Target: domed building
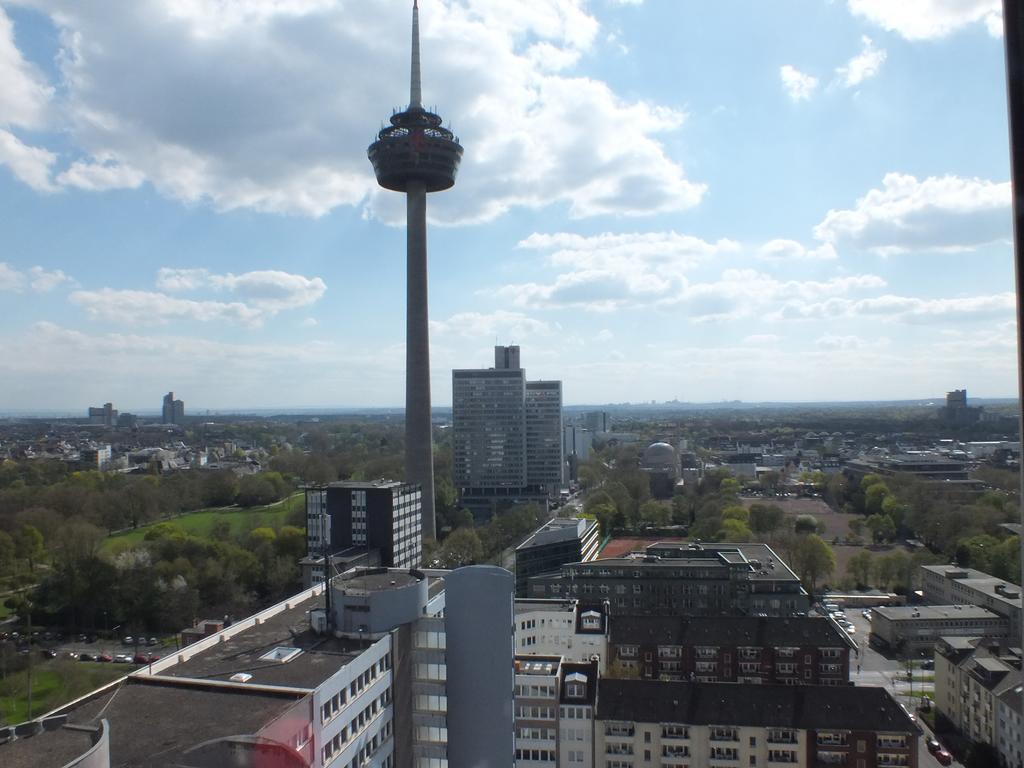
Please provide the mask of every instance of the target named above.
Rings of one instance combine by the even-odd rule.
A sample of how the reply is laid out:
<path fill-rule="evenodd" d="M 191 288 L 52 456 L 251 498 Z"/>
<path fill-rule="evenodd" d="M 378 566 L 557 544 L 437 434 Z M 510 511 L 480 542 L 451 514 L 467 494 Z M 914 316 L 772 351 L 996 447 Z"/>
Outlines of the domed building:
<path fill-rule="evenodd" d="M 675 485 L 679 475 L 679 459 L 675 448 L 667 442 L 655 442 L 646 448 L 642 456 L 640 469 L 649 475 L 651 497 L 664 499 L 672 497 Z"/>

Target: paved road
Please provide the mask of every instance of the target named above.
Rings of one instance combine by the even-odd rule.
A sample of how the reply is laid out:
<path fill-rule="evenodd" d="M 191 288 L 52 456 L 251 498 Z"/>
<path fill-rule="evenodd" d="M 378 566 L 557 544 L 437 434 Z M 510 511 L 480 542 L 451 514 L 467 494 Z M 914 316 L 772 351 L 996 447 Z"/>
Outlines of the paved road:
<path fill-rule="evenodd" d="M 910 691 L 910 685 L 905 678 L 905 665 L 902 660 L 889 658 L 881 654 L 869 645 L 870 621 L 862 617 L 859 609 L 852 609 L 847 612 L 847 617 L 855 626 L 855 633 L 851 636 L 859 646 L 859 653 L 851 659 L 851 679 L 858 685 L 883 687 L 887 688 L 910 708 L 911 700 L 907 697 L 899 694 Z M 918 722 L 924 732 L 920 739 L 918 765 L 922 768 L 940 768 L 940 764 L 925 746 L 926 739 L 933 735 L 925 722 Z M 920 691 L 924 687 L 933 689 L 934 684 L 915 681 L 913 687 L 914 691 Z M 919 669 L 918 675 L 928 675 L 933 674 Z M 954 761 L 952 766 L 962 766 L 960 762 Z"/>

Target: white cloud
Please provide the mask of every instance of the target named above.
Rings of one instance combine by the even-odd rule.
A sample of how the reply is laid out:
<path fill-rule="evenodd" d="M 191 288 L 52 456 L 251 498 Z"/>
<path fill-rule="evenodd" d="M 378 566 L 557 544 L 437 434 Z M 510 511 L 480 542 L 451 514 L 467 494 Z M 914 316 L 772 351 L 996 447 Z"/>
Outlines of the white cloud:
<path fill-rule="evenodd" d="M 0 291 L 9 291 L 20 292 L 27 284 L 34 292 L 41 293 L 50 291 L 64 283 L 74 282 L 72 278 L 61 270 L 49 271 L 38 265 L 31 267 L 27 272 L 21 271 L 7 263 L 0 261 Z"/>
<path fill-rule="evenodd" d="M 862 36 L 862 49 L 860 53 L 849 60 L 846 65 L 836 69 L 836 75 L 840 84 L 848 88 L 856 86 L 864 81 L 873 77 L 879 72 L 887 57 L 886 51 L 875 47 L 870 37 Z"/>
<path fill-rule="evenodd" d="M 255 308 L 273 313 L 282 310 L 296 308 L 313 304 L 321 298 L 326 290 L 326 283 L 319 277 L 312 278 L 277 270 L 262 270 L 239 274 L 215 274 L 201 268 L 179 269 L 165 267 L 158 271 L 156 285 L 162 290 L 172 292 L 193 291 L 205 288 L 237 294 Z"/>
<path fill-rule="evenodd" d="M 204 268 L 190 268 L 184 269 L 163 267 L 158 270 L 156 282 L 156 287 L 164 291 L 174 292 L 183 291 L 193 291 L 201 288 L 206 285 L 210 272 Z"/>
<path fill-rule="evenodd" d="M 553 331 L 550 324 L 529 317 L 521 313 L 502 310 L 497 310 L 490 313 L 467 312 L 456 314 L 443 321 L 430 321 L 430 329 L 433 334 L 458 336 L 466 338 L 481 338 L 492 337 L 508 340 L 528 339 L 536 336 L 549 334 Z"/>
<path fill-rule="evenodd" d="M 805 101 L 810 99 L 819 82 L 817 78 L 809 74 L 803 73 L 791 65 L 787 64 L 780 67 L 780 79 L 790 99 L 795 102 Z"/>
<path fill-rule="evenodd" d="M 395 223 L 405 217 L 401 198 L 377 188 L 364 152 L 373 129 L 403 99 L 408 76 L 408 4 L 395 0 L 385 5 L 324 0 L 308 3 L 274 0 L 223 3 L 170 0 L 138 0 L 113 15 L 98 4 L 28 0 L 51 18 L 60 31 L 61 88 L 57 97 L 66 132 L 83 158 L 58 175 L 58 184 L 90 190 L 134 187 L 148 180 L 162 195 L 223 210 L 242 209 L 320 216 L 339 206 L 364 206 L 365 214 Z M 575 63 L 594 48 L 600 25 L 581 0 L 520 0 L 515 3 L 483 1 L 432 3 L 421 12 L 425 95 L 460 132 L 466 151 L 456 190 L 431 201 L 431 218 L 442 223 L 486 222 L 515 207 L 565 206 L 570 216 L 635 215 L 682 210 L 696 205 L 705 193 L 666 152 L 658 136 L 678 129 L 686 117 L 678 108 L 620 96 L 605 83 L 573 74 Z M 50 165 L 37 158 L 45 173 L 14 172 L 40 190 L 47 187 Z"/>
<path fill-rule="evenodd" d="M 229 322 L 255 327 L 261 325 L 265 312 L 240 302 L 223 302 L 177 298 L 156 292 L 104 288 L 96 291 L 77 290 L 70 294 L 70 301 L 85 310 L 90 317 L 127 326 L 146 325 L 163 325 L 172 320 L 188 320 L 200 322 Z"/>
<path fill-rule="evenodd" d="M 757 254 L 760 259 L 767 261 L 826 261 L 838 259 L 838 255 L 831 243 L 825 243 L 815 248 L 809 248 L 796 241 L 785 239 L 774 239 L 761 246 Z"/>
<path fill-rule="evenodd" d="M 718 281 L 690 284 L 675 300 L 694 321 L 701 322 L 715 322 L 751 317 L 760 317 L 768 319 L 782 319 L 781 309 L 791 304 L 799 306 L 818 301 L 823 297 L 840 297 L 852 293 L 884 287 L 887 283 L 880 277 L 870 274 L 839 276 L 825 280 L 781 280 L 750 269 L 730 269 L 724 271 Z"/>
<path fill-rule="evenodd" d="M 235 293 L 261 309 L 275 311 L 306 306 L 314 303 L 322 297 L 326 290 L 326 283 L 319 277 L 310 278 L 277 270 L 261 270 L 241 274 L 209 275 L 209 282 L 214 288 Z"/>
<path fill-rule="evenodd" d="M 5 291 L 20 291 L 24 285 L 25 279 L 22 273 L 5 262 L 0 262 L 0 290 Z"/>
<path fill-rule="evenodd" d="M 50 178 L 50 170 L 56 159 L 56 155 L 48 150 L 38 147 L 30 146 L 24 143 L 12 133 L 0 127 L 0 166 L 7 165 L 14 176 L 33 189 L 42 192 L 52 192 L 55 188 Z"/>
<path fill-rule="evenodd" d="M 307 317 L 300 322 L 300 327 L 308 328 L 315 327 L 319 324 L 317 319 L 312 317 Z"/>
<path fill-rule="evenodd" d="M 56 180 L 61 186 L 69 186 L 91 191 L 101 191 L 124 188 L 137 188 L 143 183 L 145 176 L 141 171 L 122 163 L 112 155 L 108 154 L 100 158 L 95 158 L 92 162 L 77 161 L 64 171 L 59 174 Z"/>
<path fill-rule="evenodd" d="M 921 250 L 942 251 L 969 250 L 987 243 L 1010 240 L 1011 235 L 1010 184 L 952 176 L 930 177 L 920 180 L 910 175 L 889 172 L 884 178 L 881 189 L 872 189 L 849 210 L 831 210 L 814 230 L 815 236 L 827 243 L 869 249 L 883 255 Z"/>
<path fill-rule="evenodd" d="M 40 266 L 32 266 L 29 271 L 29 279 L 32 289 L 37 292 L 48 292 L 62 284 L 66 283 L 73 282 L 73 279 L 61 270 L 48 271 Z"/>
<path fill-rule="evenodd" d="M 743 340 L 743 344 L 748 345 L 773 345 L 782 341 L 782 337 L 775 334 L 755 334 L 747 336 Z"/>
<path fill-rule="evenodd" d="M 554 267 L 570 270 L 545 283 L 528 283 L 504 286 L 497 293 L 517 306 L 546 307 L 578 306 L 593 311 L 608 311 L 624 306 L 670 300 L 685 287 L 685 274 L 695 266 L 714 257 L 737 252 L 740 248 L 738 243 L 726 239 L 710 242 L 670 231 L 644 233 L 604 234 L 585 236 L 570 233 L 532 234 L 517 245 L 522 249 L 551 251 L 546 260 Z"/>
<path fill-rule="evenodd" d="M 0 82 L 3 86 L 0 90 L 0 126 L 18 126 L 26 128 L 39 128 L 44 124 L 54 90 L 39 71 L 24 59 L 16 45 L 13 24 L 0 6 Z"/>
<path fill-rule="evenodd" d="M 860 337 L 853 335 L 844 335 L 824 334 L 818 338 L 815 342 L 816 347 L 823 350 L 840 351 L 856 350 L 868 348 L 876 348 L 885 341 L 878 339 L 866 340 Z"/>
<path fill-rule="evenodd" d="M 851 12 L 889 31 L 894 32 L 909 40 L 925 40 L 945 37 L 962 28 L 977 23 L 983 23 L 991 36 L 998 37 L 1002 35 L 1002 13 L 1000 0 L 848 0 L 848 6 Z"/>
<path fill-rule="evenodd" d="M 966 297 L 928 299 L 893 295 L 889 294 L 857 300 L 835 297 L 820 301 L 787 302 L 774 319 L 825 319 L 848 318 L 877 318 L 916 324 L 929 323 L 977 321 L 1009 317 L 1015 308 L 1015 297 L 1012 292 Z"/>

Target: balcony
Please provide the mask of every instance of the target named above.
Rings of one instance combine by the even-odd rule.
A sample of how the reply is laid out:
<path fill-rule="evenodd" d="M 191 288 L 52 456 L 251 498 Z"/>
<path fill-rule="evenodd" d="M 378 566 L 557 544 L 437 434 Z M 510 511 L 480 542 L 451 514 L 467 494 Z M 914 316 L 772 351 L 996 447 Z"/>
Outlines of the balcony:
<path fill-rule="evenodd" d="M 605 727 L 605 735 L 615 737 L 625 737 L 632 738 L 636 732 L 632 725 L 617 724 L 613 723 L 608 723 Z"/>
<path fill-rule="evenodd" d="M 689 748 L 685 746 L 678 747 L 668 746 L 663 746 L 662 751 L 662 756 L 666 758 L 685 758 L 690 756 Z"/>
<path fill-rule="evenodd" d="M 908 747 L 906 737 L 900 736 L 879 736 L 877 742 L 878 749 L 888 748 L 906 749 Z"/>
<path fill-rule="evenodd" d="M 688 728 L 681 726 L 663 726 L 661 735 L 663 739 L 689 739 L 689 733 Z"/>
<path fill-rule="evenodd" d="M 834 766 L 844 766 L 848 765 L 848 759 L 846 753 L 823 752 L 819 752 L 816 760 L 814 764 L 816 768 L 831 768 Z"/>
<path fill-rule="evenodd" d="M 848 747 L 848 736 L 844 733 L 818 733 L 816 743 L 819 746 L 829 746 Z"/>
<path fill-rule="evenodd" d="M 907 755 L 893 754 L 878 754 L 877 759 L 877 765 L 889 768 L 904 768 L 909 765 L 909 758 Z"/>
<path fill-rule="evenodd" d="M 775 744 L 797 744 L 797 736 L 795 731 L 781 730 L 779 731 L 770 731 L 767 739 L 768 743 Z"/>
<path fill-rule="evenodd" d="M 734 748 L 730 749 L 724 749 L 712 748 L 709 754 L 709 759 L 712 761 L 722 761 L 730 763 L 739 761 L 739 754 L 738 750 Z"/>

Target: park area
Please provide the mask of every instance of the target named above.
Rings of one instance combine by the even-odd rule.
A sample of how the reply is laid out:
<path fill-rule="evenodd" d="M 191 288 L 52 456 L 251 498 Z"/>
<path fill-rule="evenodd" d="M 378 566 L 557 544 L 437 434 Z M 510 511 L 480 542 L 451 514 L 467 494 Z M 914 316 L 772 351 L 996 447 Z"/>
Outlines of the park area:
<path fill-rule="evenodd" d="M 170 520 L 157 521 L 133 530 L 119 532 L 106 538 L 100 549 L 106 554 L 116 554 L 141 543 L 150 529 L 163 523 L 171 522 L 189 534 L 206 539 L 211 538 L 218 527 L 226 529 L 232 538 L 237 538 L 254 529 L 263 527 L 277 529 L 288 523 L 289 517 L 305 503 L 303 493 L 297 493 L 279 502 L 264 506 L 248 507 L 233 506 L 201 510 L 181 515 Z"/>

